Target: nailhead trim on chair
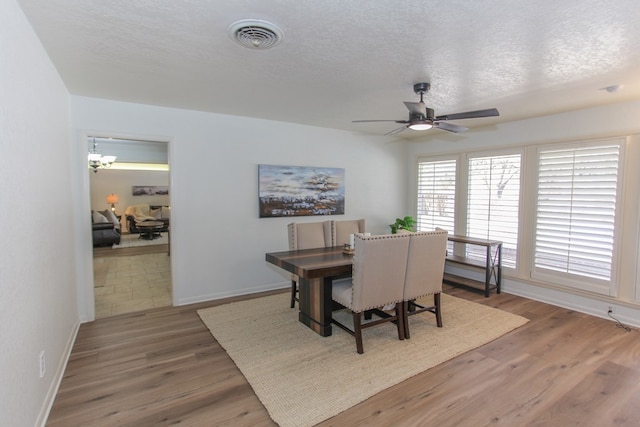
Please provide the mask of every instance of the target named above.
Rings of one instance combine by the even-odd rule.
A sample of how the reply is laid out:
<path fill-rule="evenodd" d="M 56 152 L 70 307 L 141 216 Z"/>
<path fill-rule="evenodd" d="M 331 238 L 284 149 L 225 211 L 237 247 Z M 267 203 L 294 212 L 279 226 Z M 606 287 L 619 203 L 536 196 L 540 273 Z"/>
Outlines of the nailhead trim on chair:
<path fill-rule="evenodd" d="M 355 237 L 364 240 L 374 240 L 395 239 L 410 238 L 410 234 L 386 234 L 382 235 L 362 236 L 358 235 Z M 373 309 L 386 306 L 387 305 L 396 304 L 403 301 L 401 298 L 400 300 L 390 301 L 382 305 L 373 307 L 369 307 L 365 308 L 361 311 L 357 312 L 362 312 Z M 355 262 L 354 265 L 354 271 L 351 277 L 355 276 Z M 350 307 L 340 302 L 338 302 L 348 308 Z M 353 299 L 353 286 L 352 288 L 352 301 Z M 354 257 L 357 255 L 354 251 Z"/>

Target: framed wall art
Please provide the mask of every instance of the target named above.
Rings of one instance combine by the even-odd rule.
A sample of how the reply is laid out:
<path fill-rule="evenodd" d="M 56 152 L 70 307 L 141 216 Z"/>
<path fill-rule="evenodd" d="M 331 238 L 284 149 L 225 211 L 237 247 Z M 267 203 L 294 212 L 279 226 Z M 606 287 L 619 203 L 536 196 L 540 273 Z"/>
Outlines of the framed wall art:
<path fill-rule="evenodd" d="M 169 186 L 132 186 L 132 196 L 157 195 L 168 195 L 169 191 Z"/>
<path fill-rule="evenodd" d="M 345 198 L 345 170 L 341 168 L 269 165 L 259 165 L 259 218 L 274 217 L 328 215 L 344 214 Z"/>

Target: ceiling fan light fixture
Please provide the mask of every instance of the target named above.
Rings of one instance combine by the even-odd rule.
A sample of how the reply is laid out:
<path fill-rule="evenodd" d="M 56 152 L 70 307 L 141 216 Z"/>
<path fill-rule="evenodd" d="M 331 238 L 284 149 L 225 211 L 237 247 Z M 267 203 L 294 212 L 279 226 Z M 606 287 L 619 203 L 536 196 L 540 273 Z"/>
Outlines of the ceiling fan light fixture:
<path fill-rule="evenodd" d="M 413 130 L 418 131 L 427 130 L 432 128 L 433 126 L 431 122 L 423 120 L 419 120 L 421 121 L 416 121 L 411 123 L 408 127 Z"/>
<path fill-rule="evenodd" d="M 435 126 L 437 129 L 454 133 L 465 132 L 468 128 L 461 126 L 448 123 L 445 120 L 454 120 L 487 117 L 495 117 L 500 115 L 497 109 L 493 108 L 439 116 L 436 116 L 434 109 L 427 107 L 424 102 L 424 93 L 430 89 L 430 83 L 416 83 L 413 91 L 420 95 L 420 102 L 403 102 L 409 111 L 409 120 L 356 120 L 352 122 L 391 122 L 407 124 L 384 134 L 385 135 L 394 135 L 403 131 L 408 128 L 412 130 L 419 131 L 429 130 Z"/>

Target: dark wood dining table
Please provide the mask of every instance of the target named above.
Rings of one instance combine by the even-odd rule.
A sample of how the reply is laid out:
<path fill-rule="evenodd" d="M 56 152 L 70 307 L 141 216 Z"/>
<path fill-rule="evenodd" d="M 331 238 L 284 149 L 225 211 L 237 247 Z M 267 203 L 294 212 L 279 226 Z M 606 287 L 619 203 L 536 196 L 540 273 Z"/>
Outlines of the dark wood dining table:
<path fill-rule="evenodd" d="M 266 253 L 266 261 L 298 276 L 299 298 L 299 321 L 317 333 L 322 336 L 330 336 L 332 331 L 331 325 L 332 301 L 332 281 L 337 278 L 347 277 L 351 276 L 353 255 L 343 253 L 342 247 L 322 248 Z"/>

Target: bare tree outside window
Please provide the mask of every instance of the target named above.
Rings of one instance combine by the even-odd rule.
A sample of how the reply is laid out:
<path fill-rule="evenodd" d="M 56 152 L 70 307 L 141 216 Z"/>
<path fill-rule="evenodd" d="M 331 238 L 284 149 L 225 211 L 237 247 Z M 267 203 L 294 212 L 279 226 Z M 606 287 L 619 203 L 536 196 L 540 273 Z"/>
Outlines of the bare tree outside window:
<path fill-rule="evenodd" d="M 515 268 L 517 252 L 521 154 L 469 158 L 469 172 L 467 218 L 467 236 L 495 240 L 503 241 L 503 266 Z M 468 245 L 466 256 L 472 258 L 484 259 L 485 255 L 484 250 Z"/>

